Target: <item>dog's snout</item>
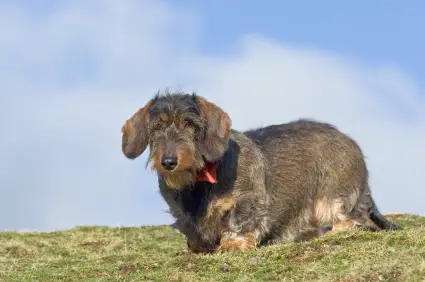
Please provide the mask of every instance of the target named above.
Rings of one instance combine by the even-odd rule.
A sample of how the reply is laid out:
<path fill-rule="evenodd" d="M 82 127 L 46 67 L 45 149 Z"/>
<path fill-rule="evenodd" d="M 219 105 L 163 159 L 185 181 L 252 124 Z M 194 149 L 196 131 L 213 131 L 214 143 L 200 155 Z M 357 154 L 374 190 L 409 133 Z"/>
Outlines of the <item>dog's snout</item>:
<path fill-rule="evenodd" d="M 174 169 L 177 165 L 178 164 L 177 157 L 163 156 L 161 160 L 161 164 L 163 168 L 170 171 Z"/>

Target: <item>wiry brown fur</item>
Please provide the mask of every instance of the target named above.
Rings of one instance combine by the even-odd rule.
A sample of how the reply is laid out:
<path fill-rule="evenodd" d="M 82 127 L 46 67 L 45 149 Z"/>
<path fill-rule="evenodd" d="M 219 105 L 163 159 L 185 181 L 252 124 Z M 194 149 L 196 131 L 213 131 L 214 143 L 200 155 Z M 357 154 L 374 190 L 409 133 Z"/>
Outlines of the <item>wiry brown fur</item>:
<path fill-rule="evenodd" d="M 222 251 L 252 249 L 263 243 L 298 241 L 321 235 L 328 226 L 334 227 L 332 233 L 358 226 L 374 230 L 399 228 L 380 214 L 372 198 L 368 182 L 368 173 L 362 152 L 356 142 L 329 124 L 308 120 L 300 120 L 278 125 L 273 125 L 240 133 L 231 129 L 231 118 L 219 107 L 196 94 L 170 93 L 156 96 L 126 122 L 122 129 L 123 134 L 122 149 L 127 157 L 133 159 L 139 156 L 149 144 L 152 168 L 157 171 L 160 191 L 170 208 L 170 214 L 176 218 L 175 226 L 186 235 L 189 249 L 194 252 Z M 204 168 L 205 161 L 217 161 L 217 184 L 195 181 L 196 172 Z M 177 157 L 177 166 L 172 170 L 164 169 L 160 160 L 165 156 Z"/>

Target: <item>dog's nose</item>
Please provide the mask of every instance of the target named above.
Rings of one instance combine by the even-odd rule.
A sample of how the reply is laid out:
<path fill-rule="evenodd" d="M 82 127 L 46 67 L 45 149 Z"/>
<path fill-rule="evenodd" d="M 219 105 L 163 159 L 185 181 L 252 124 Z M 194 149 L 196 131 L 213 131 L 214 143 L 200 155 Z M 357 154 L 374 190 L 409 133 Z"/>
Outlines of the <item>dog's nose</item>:
<path fill-rule="evenodd" d="M 161 160 L 161 164 L 163 168 L 170 171 L 174 169 L 177 165 L 177 157 L 173 157 L 164 156 Z"/>

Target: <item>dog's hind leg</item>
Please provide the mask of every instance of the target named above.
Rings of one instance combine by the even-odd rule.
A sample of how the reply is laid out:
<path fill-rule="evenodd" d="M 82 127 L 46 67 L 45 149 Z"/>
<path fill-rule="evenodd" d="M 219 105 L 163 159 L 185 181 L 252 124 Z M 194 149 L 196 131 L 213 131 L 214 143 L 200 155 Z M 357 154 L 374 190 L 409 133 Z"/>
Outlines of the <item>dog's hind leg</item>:
<path fill-rule="evenodd" d="M 369 222 L 366 222 L 362 220 L 353 220 L 348 218 L 346 220 L 335 223 L 330 231 L 325 234 L 327 235 L 331 235 L 336 233 L 343 232 L 355 229 L 370 231 L 377 231 L 381 230 L 374 225 Z"/>
<path fill-rule="evenodd" d="M 367 217 L 367 206 L 360 201 L 357 193 L 353 192 L 350 196 L 335 198 L 337 199 L 322 199 L 315 202 L 315 215 L 319 222 L 319 226 L 332 226 L 332 229 L 325 235 L 329 235 L 354 229 L 364 229 L 376 231 L 379 230 Z"/>
<path fill-rule="evenodd" d="M 364 190 L 363 188 L 359 197 L 352 197 L 353 200 L 355 198 L 354 206 L 349 200 L 340 206 L 340 213 L 336 216 L 337 220 L 333 224 L 333 229 L 328 234 L 332 234 L 354 228 L 374 232 L 384 230 L 398 230 L 402 228 L 387 220 L 379 211 L 371 195 L 368 185 L 367 183 Z M 351 206 L 353 207 L 347 210 Z"/>
<path fill-rule="evenodd" d="M 358 199 L 353 209 L 349 214 L 349 217 L 353 219 L 356 225 L 361 228 L 372 231 L 389 230 L 398 230 L 402 228 L 392 223 L 381 214 L 378 209 L 372 197 L 368 184 L 366 182 L 363 192 Z"/>

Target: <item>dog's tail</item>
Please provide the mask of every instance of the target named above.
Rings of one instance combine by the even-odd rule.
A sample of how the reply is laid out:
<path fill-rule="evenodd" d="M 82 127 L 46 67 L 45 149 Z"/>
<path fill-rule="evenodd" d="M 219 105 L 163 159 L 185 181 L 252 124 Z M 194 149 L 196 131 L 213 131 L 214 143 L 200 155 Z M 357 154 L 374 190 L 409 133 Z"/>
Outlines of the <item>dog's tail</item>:
<path fill-rule="evenodd" d="M 369 218 L 380 228 L 384 230 L 401 230 L 403 229 L 399 226 L 391 222 L 381 214 L 375 202 L 371 196 L 370 197 L 370 198 L 372 205 L 369 211 Z"/>

